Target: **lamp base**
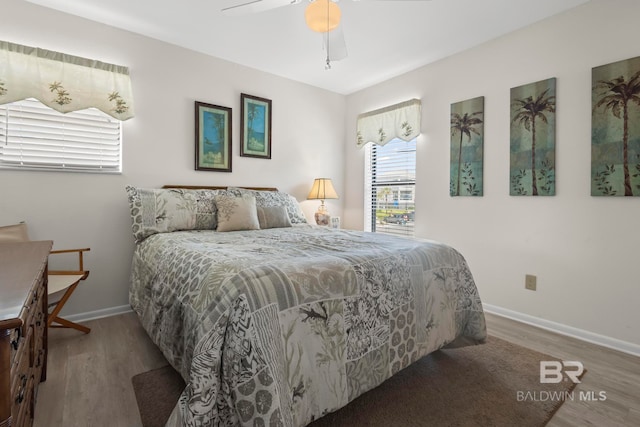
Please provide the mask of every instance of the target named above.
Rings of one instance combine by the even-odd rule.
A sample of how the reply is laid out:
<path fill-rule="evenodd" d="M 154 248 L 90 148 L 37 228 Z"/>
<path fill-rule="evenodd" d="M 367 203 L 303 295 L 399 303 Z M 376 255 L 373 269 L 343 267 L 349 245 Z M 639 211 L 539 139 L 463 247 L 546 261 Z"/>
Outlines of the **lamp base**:
<path fill-rule="evenodd" d="M 330 225 L 331 218 L 330 214 L 325 210 L 326 211 L 317 211 L 314 216 L 317 225 L 326 226 Z"/>

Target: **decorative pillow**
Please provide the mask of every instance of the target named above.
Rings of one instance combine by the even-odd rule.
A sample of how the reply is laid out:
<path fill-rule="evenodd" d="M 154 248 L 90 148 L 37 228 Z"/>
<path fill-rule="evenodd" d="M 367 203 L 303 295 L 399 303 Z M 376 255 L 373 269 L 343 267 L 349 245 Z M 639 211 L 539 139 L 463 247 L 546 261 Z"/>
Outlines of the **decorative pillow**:
<path fill-rule="evenodd" d="M 0 226 L 0 242 L 24 242 L 29 240 L 26 223 L 21 223 L 12 225 L 4 226 Z"/>
<path fill-rule="evenodd" d="M 215 201 L 217 208 L 218 215 L 217 222 L 217 231 L 222 232 L 242 230 L 255 230 L 260 229 L 259 221 L 257 216 L 256 201 L 255 197 L 246 194 L 239 197 L 225 194 L 215 196 Z"/>
<path fill-rule="evenodd" d="M 272 206 L 270 207 L 257 207 L 257 213 L 259 224 L 261 229 L 292 227 L 286 208 L 283 206 Z"/>
<path fill-rule="evenodd" d="M 205 229 L 216 229 L 216 207 L 214 201 L 215 196 L 221 190 L 153 189 L 142 189 L 127 185 L 127 190 L 132 220 L 132 228 L 135 240 L 138 244 L 152 234 L 182 230 Z"/>
<path fill-rule="evenodd" d="M 287 193 L 278 191 L 261 191 L 230 187 L 228 190 L 245 194 L 253 195 L 256 199 L 257 208 L 258 207 L 284 206 L 286 208 L 291 224 L 303 224 L 308 222 L 302 211 L 296 198 Z"/>

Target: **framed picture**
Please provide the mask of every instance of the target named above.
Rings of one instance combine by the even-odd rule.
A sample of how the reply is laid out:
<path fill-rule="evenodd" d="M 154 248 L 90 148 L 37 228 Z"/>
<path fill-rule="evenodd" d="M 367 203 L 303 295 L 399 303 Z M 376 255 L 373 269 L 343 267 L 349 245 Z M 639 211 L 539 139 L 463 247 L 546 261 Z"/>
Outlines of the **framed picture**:
<path fill-rule="evenodd" d="M 232 114 L 232 109 L 225 107 L 195 101 L 195 151 L 196 155 L 195 160 L 195 169 L 209 171 L 232 172 L 232 136 L 231 132 Z"/>
<path fill-rule="evenodd" d="M 241 94 L 241 122 L 240 137 L 241 141 L 240 150 L 240 155 L 246 157 L 251 157 L 271 159 L 271 128 L 272 104 L 271 100 L 245 94 Z"/>
<path fill-rule="evenodd" d="M 640 95 L 640 57 L 636 57 L 592 68 L 592 108 L 591 181 L 591 196 L 640 196 L 640 106 L 638 102 Z"/>
<path fill-rule="evenodd" d="M 450 196 L 483 196 L 483 158 L 484 118 L 484 96 L 475 98 L 451 104 L 450 160 Z"/>
<path fill-rule="evenodd" d="M 510 124 L 510 196 L 554 196 L 556 172 L 555 156 L 556 88 L 556 78 L 552 78 L 511 88 Z"/>

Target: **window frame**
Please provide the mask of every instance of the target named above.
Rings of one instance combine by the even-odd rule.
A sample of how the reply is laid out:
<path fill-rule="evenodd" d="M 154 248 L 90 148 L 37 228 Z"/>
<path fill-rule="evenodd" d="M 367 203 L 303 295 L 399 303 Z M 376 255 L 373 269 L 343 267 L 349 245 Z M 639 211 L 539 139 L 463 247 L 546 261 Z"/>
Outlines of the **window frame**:
<path fill-rule="evenodd" d="M 382 146 L 372 143 L 365 144 L 364 199 L 364 229 L 367 231 L 411 237 L 415 235 L 415 220 L 416 170 L 417 138 L 407 141 L 397 138 Z M 392 212 L 387 203 L 386 206 L 388 217 L 399 215 L 404 215 L 403 219 L 389 221 L 383 224 L 378 222 L 378 214 L 381 209 L 378 199 L 379 190 L 389 187 L 396 190 L 391 193 L 391 203 L 400 208 L 404 204 L 405 212 Z M 407 153 L 413 152 L 413 158 L 398 156 L 389 157 L 389 153 L 386 153 L 389 161 L 392 165 L 390 170 L 388 164 L 379 165 L 381 150 L 400 150 Z M 393 169 L 393 162 L 404 162 L 404 166 L 398 165 L 398 169 Z M 379 174 L 385 174 L 392 177 L 395 175 L 394 179 L 382 179 Z M 409 190 L 413 196 L 412 200 L 404 197 Z M 402 225 L 401 229 L 396 225 Z M 404 148 L 399 146 L 405 144 Z M 412 207 L 412 211 L 408 210 Z"/>

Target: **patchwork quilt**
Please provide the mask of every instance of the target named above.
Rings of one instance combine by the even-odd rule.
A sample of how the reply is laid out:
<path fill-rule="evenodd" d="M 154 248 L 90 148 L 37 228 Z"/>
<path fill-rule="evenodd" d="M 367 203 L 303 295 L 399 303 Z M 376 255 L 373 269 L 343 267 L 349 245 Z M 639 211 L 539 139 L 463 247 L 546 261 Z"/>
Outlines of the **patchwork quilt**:
<path fill-rule="evenodd" d="M 167 426 L 303 426 L 343 406 L 423 356 L 445 346 L 480 344 L 486 339 L 485 320 L 475 282 L 463 256 L 454 249 L 439 242 L 305 225 L 286 228 L 229 232 L 198 230 L 154 234 L 137 244 L 133 258 L 130 293 L 130 303 L 148 333 L 187 384 L 169 420 Z"/>

